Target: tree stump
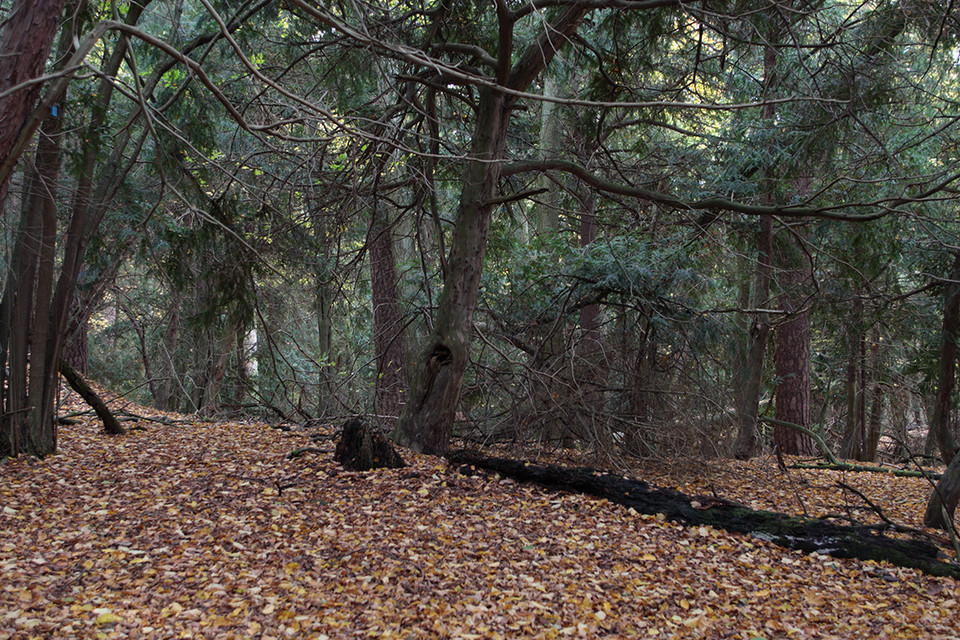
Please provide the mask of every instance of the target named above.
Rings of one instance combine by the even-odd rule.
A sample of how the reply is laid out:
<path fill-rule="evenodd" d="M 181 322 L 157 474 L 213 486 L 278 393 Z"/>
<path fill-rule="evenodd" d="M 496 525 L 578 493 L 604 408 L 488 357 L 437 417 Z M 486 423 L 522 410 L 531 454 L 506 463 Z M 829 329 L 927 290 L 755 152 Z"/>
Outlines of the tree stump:
<path fill-rule="evenodd" d="M 407 466 L 390 442 L 381 434 L 371 430 L 358 419 L 350 419 L 344 425 L 341 436 L 335 450 L 335 460 L 341 464 L 345 469 L 353 471 L 364 471 L 376 468 L 402 468 Z"/>

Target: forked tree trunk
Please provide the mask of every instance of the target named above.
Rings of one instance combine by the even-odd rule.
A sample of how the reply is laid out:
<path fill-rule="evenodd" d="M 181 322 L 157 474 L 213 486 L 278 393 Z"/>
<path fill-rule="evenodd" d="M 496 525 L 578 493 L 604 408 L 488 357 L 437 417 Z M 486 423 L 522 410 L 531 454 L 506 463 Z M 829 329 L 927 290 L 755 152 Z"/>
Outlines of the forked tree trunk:
<path fill-rule="evenodd" d="M 53 413 L 54 388 L 57 382 L 58 336 L 51 314 L 56 251 L 57 216 L 56 199 L 60 160 L 60 115 L 49 114 L 43 120 L 34 161 L 28 170 L 26 199 L 23 206 L 11 267 L 8 271 L 3 301 L 0 305 L 0 353 L 9 357 L 0 367 L 9 373 L 3 416 L 0 420 L 0 455 L 32 454 L 40 458 L 55 451 L 57 431 Z M 28 49 L 37 42 L 22 39 L 24 34 L 10 35 L 10 25 L 31 13 L 18 3 L 4 33 L 0 70 L 11 60 L 24 56 L 23 64 L 39 51 L 8 52 L 7 45 L 15 41 Z M 0 124 L 0 149 L 7 148 L 8 157 L 0 156 L 5 163 L 16 153 L 6 127 Z M 68 32 L 64 30 L 61 35 L 59 50 L 66 56 L 70 46 Z M 35 16 L 31 27 L 42 28 L 49 16 Z M 35 106 L 20 104 L 15 101 L 7 106 L 14 112 Z M 0 109 L 14 97 L 23 95 L 21 89 L 0 102 Z M 0 186 L 0 206 L 2 206 L 6 185 Z M 8 72 L 22 80 L 20 68 Z M 43 55 L 50 53 L 48 40 Z M 20 135 L 19 127 L 14 133 L 14 140 Z M 57 24 L 59 13 L 54 17 L 53 26 Z M 23 121 L 28 117 L 24 110 Z"/>

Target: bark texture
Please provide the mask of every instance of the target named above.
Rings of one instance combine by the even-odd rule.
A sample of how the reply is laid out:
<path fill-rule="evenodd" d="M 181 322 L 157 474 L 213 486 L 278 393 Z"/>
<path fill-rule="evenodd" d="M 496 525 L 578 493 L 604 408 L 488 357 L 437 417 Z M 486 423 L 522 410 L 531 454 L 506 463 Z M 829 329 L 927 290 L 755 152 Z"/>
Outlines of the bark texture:
<path fill-rule="evenodd" d="M 811 420 L 810 355 L 810 325 L 809 312 L 803 294 L 803 287 L 807 279 L 808 272 L 791 239 L 782 243 L 780 255 L 785 268 L 781 281 L 780 306 L 789 319 L 777 326 L 774 358 L 777 381 L 775 392 L 775 418 L 780 421 L 793 423 L 809 429 Z M 783 453 L 791 455 L 816 455 L 816 448 L 812 438 L 801 431 L 777 424 L 774 428 L 774 443 Z"/>

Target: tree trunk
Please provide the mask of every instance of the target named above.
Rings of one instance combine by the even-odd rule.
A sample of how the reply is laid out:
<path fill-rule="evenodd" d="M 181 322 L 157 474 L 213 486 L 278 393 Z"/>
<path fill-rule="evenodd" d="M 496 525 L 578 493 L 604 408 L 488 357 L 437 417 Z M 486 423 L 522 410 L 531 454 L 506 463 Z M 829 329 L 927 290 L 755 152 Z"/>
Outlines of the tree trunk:
<path fill-rule="evenodd" d="M 408 388 L 405 363 L 404 330 L 397 293 L 397 279 L 393 251 L 392 229 L 381 204 L 377 203 L 374 207 L 370 231 L 369 254 L 372 289 L 374 342 L 377 373 L 375 385 L 376 412 L 385 426 L 393 427 L 405 404 Z"/>
<path fill-rule="evenodd" d="M 960 252 L 957 252 L 945 289 L 937 391 L 932 420 L 929 427 L 939 450 L 941 459 L 947 464 L 954 459 L 959 447 L 955 436 L 951 428 L 950 420 L 957 358 L 957 341 L 960 328 Z"/>
<path fill-rule="evenodd" d="M 953 521 L 955 512 L 960 499 L 960 450 L 953 458 L 938 482 L 928 502 L 924 517 L 924 525 L 931 527 L 948 530 Z M 946 518 L 943 516 L 946 511 Z"/>
<path fill-rule="evenodd" d="M 490 222 L 502 167 L 510 116 L 515 99 L 493 88 L 480 87 L 470 155 L 464 171 L 457 217 L 455 222 L 443 290 L 439 298 L 435 326 L 421 352 L 412 380 L 410 397 L 393 433 L 400 444 L 428 453 L 441 454 L 447 451 L 452 433 L 453 422 L 469 354 L 469 346 Z M 498 11 L 500 25 L 497 81 L 515 91 L 525 91 L 557 53 L 557 49 L 575 32 L 588 9 L 580 5 L 560 8 L 541 34 L 517 59 L 512 67 L 513 20 L 508 11 Z"/>
<path fill-rule="evenodd" d="M 54 38 L 67 0 L 15 0 L 8 14 L 0 40 L 0 94 L 40 76 L 49 57 Z M 15 149 L 23 127 L 36 106 L 43 87 L 43 83 L 37 83 L 9 93 L 0 99 L 0 158 L 5 167 L 10 167 L 16 162 L 21 150 Z M 8 180 L 5 176 L 0 182 L 0 203 L 5 202 Z"/>
<path fill-rule="evenodd" d="M 213 416 L 221 409 L 220 392 L 227 369 L 228 362 L 232 352 L 237 334 L 239 323 L 235 321 L 227 324 L 218 340 L 215 334 L 215 330 L 211 330 L 207 346 L 207 356 L 201 371 L 200 379 L 204 381 L 199 398 L 196 404 L 199 416 Z"/>
<path fill-rule="evenodd" d="M 867 436 L 864 451 L 863 461 L 874 462 L 877 458 L 877 451 L 882 430 L 882 423 L 885 389 L 882 383 L 882 374 L 884 369 L 880 347 L 880 335 L 878 326 L 874 325 L 871 336 L 870 353 L 869 389 L 871 394 L 870 409 L 866 422 L 867 426 L 866 430 Z"/>
<path fill-rule="evenodd" d="M 770 328 L 764 313 L 754 313 L 748 335 L 748 347 L 740 367 L 741 373 L 737 395 L 738 437 L 732 454 L 738 459 L 748 459 L 754 454 L 757 443 L 759 406 L 762 393 L 763 366 Z M 770 296 L 773 250 L 773 219 L 769 216 L 762 216 L 760 232 L 753 299 L 755 307 L 762 308 L 767 304 Z M 777 63 L 777 51 L 773 45 L 764 48 L 764 76 L 763 97 L 770 98 L 777 83 L 776 69 Z M 765 195 L 764 199 L 769 205 L 773 200 L 774 183 L 772 167 L 768 167 L 763 179 Z M 774 126 L 775 107 L 771 102 L 763 107 L 761 118 L 770 127 Z M 772 36 L 769 42 L 774 43 L 780 39 Z"/>
<path fill-rule="evenodd" d="M 748 335 L 748 347 L 740 366 L 741 374 L 737 388 L 738 437 L 733 450 L 734 458 L 743 460 L 750 458 L 755 452 L 758 433 L 759 405 L 762 393 L 763 366 L 770 328 L 766 318 L 758 312 L 752 319 Z M 753 299 L 756 306 L 762 306 L 767 302 L 770 292 L 772 244 L 772 219 L 765 215 L 761 220 L 761 226 L 755 285 Z"/>
<path fill-rule="evenodd" d="M 38 258 L 36 287 L 29 341 L 30 357 L 29 385 L 27 406 L 31 408 L 27 419 L 28 451 L 40 457 L 56 451 L 57 435 L 53 403 L 56 391 L 59 356 L 56 344 L 58 336 L 52 334 L 58 328 L 51 326 L 50 310 L 55 268 L 57 225 L 57 206 L 56 199 L 60 160 L 60 118 L 47 118 L 42 125 L 37 147 L 36 168 L 30 189 L 30 206 L 33 212 L 26 215 L 40 215 L 42 234 Z M 20 302 L 30 304 L 29 299 Z"/>
<path fill-rule="evenodd" d="M 581 331 L 577 352 L 580 372 L 579 383 L 582 390 L 580 408 L 581 421 L 585 422 L 582 430 L 590 435 L 594 446 L 604 451 L 610 451 L 613 445 L 612 432 L 604 414 L 605 401 L 604 396 L 604 387 L 609 374 L 609 367 L 605 354 L 600 327 L 600 304 L 590 304 L 580 310 L 580 327 Z M 581 247 L 588 247 L 597 239 L 596 206 L 596 196 L 591 190 L 581 195 L 580 239 Z"/>
<path fill-rule="evenodd" d="M 625 368 L 629 373 L 627 385 L 628 389 L 628 405 L 629 413 L 635 424 L 625 437 L 625 445 L 628 452 L 638 456 L 650 455 L 654 450 L 655 443 L 651 441 L 650 416 L 654 409 L 655 390 L 657 386 L 655 363 L 658 345 L 654 326 L 648 317 L 642 316 L 636 327 L 640 328 L 639 343 L 632 363 L 625 363 Z M 621 352 L 628 357 L 628 327 L 621 327 L 624 334 L 624 347 Z"/>
<path fill-rule="evenodd" d="M 49 115 L 43 119 L 34 160 L 27 172 L 27 196 L 22 206 L 20 232 L 16 238 L 13 266 L 9 271 L 1 315 L 4 319 L 0 349 L 5 354 L 8 345 L 10 357 L 5 368 L 9 370 L 8 397 L 0 427 L 0 453 L 15 455 L 22 452 L 42 457 L 55 451 L 57 434 L 52 405 L 57 378 L 56 363 L 49 360 L 56 355 L 56 337 L 50 313 L 56 253 L 57 215 L 56 197 L 60 163 L 60 117 Z M 71 41 L 68 30 L 61 32 L 59 51 L 64 55 L 68 53 Z"/>
<path fill-rule="evenodd" d="M 64 360 L 60 361 L 59 370 L 72 389 L 77 392 L 94 411 L 101 420 L 107 433 L 115 435 L 123 435 L 125 431 L 120 423 L 107 406 L 100 396 L 90 386 L 83 377 Z"/>
<path fill-rule="evenodd" d="M 158 374 L 160 379 L 156 389 L 154 400 L 155 406 L 162 411 L 173 410 L 179 406 L 174 401 L 174 391 L 177 378 L 175 355 L 178 347 L 180 331 L 181 299 L 178 291 L 171 292 L 172 300 L 170 306 L 169 315 L 161 346 L 160 365 Z"/>
<path fill-rule="evenodd" d="M 857 297 L 847 335 L 847 343 L 848 353 L 846 371 L 846 423 L 841 442 L 840 457 L 844 459 L 861 459 L 865 442 L 862 436 L 865 428 L 863 371 L 864 373 L 864 355 L 863 351 L 865 343 L 861 326 L 863 312 L 862 301 L 859 297 L 859 291 L 854 291 Z"/>
<path fill-rule="evenodd" d="M 487 237 L 493 206 L 490 202 L 496 193 L 506 139 L 509 105 L 505 95 L 483 88 L 471 157 L 465 172 L 443 291 L 439 298 L 435 326 L 422 351 L 413 376 L 410 397 L 392 435 L 400 444 L 421 452 L 441 455 L 447 451 L 452 433 L 452 427 L 468 356 L 474 310 L 478 294 Z"/>
<path fill-rule="evenodd" d="M 775 390 L 775 416 L 777 420 L 797 424 L 805 428 L 810 429 L 810 328 L 809 311 L 805 304 L 803 288 L 808 278 L 808 270 L 791 237 L 780 242 L 780 254 L 784 268 L 781 280 L 780 308 L 788 314 L 789 319 L 777 326 L 774 358 L 777 382 Z M 816 455 L 816 446 L 809 434 L 775 423 L 773 436 L 775 446 L 787 455 Z"/>

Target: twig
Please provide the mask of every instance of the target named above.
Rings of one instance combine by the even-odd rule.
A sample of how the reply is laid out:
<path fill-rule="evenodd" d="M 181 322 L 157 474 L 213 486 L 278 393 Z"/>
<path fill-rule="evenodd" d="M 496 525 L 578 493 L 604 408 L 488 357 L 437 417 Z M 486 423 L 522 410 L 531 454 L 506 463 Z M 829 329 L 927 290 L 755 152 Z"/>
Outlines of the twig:
<path fill-rule="evenodd" d="M 881 507 L 878 506 L 863 493 L 857 489 L 841 481 L 837 481 L 836 486 L 855 494 L 863 500 L 876 514 L 884 522 L 890 525 L 897 525 L 885 515 Z"/>

